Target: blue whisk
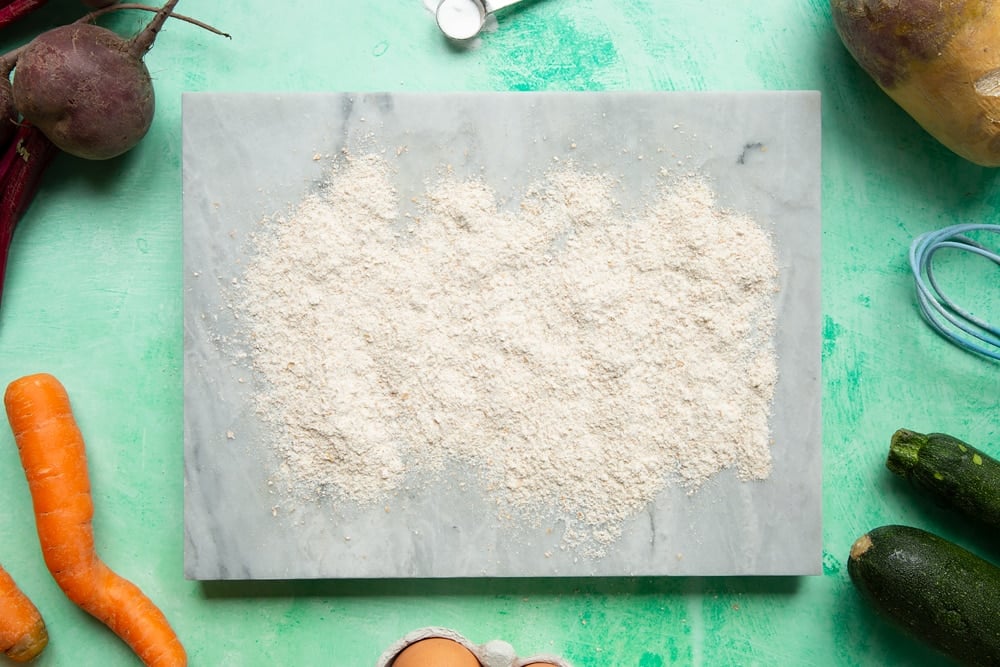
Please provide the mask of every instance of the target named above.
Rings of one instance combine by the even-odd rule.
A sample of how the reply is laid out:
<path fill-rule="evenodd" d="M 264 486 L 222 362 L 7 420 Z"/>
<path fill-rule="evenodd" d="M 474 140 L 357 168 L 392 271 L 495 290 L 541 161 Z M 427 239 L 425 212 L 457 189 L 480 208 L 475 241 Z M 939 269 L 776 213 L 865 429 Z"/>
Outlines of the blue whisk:
<path fill-rule="evenodd" d="M 911 243 L 909 258 L 915 280 L 918 304 L 925 319 L 934 330 L 961 348 L 995 359 L 1000 361 L 1000 329 L 962 308 L 945 295 L 934 276 L 932 261 L 935 252 L 942 248 L 952 248 L 973 253 L 989 260 L 1000 266 L 1000 254 L 966 236 L 967 232 L 982 231 L 1000 234 L 1000 224 L 972 224 L 956 225 L 922 234 Z M 993 285 L 1000 291 L 1000 279 Z"/>

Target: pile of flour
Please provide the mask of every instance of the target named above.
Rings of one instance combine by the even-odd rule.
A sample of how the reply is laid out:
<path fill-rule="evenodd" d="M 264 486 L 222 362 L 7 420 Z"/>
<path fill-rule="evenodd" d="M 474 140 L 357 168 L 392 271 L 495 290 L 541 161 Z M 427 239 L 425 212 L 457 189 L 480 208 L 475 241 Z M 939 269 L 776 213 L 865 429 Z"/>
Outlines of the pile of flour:
<path fill-rule="evenodd" d="M 420 195 L 402 200 L 394 185 L 391 159 L 379 154 L 338 155 L 323 186 L 288 213 L 265 220 L 232 301 L 251 347 L 254 370 L 264 382 L 255 407 L 279 435 L 274 444 L 283 463 L 282 486 L 300 496 L 367 503 L 382 502 L 421 473 L 459 465 L 478 477 L 507 518 L 557 517 L 566 523 L 565 544 L 606 546 L 667 484 L 680 483 L 694 489 L 721 470 L 733 467 L 743 480 L 763 479 L 770 473 L 769 417 L 776 376 L 773 299 L 777 288 L 776 260 L 770 237 L 753 219 L 719 206 L 709 185 L 699 178 L 661 175 L 658 191 L 638 210 L 618 205 L 619 184 L 611 177 L 562 162 L 518 197 L 519 210 L 505 210 L 488 182 L 437 175 Z"/>

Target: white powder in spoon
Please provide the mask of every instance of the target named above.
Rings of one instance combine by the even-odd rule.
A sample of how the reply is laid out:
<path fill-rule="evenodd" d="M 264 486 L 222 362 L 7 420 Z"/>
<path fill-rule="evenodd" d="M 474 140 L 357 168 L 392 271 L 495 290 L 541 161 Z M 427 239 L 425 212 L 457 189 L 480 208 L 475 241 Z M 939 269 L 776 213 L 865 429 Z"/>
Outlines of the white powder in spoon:
<path fill-rule="evenodd" d="M 436 15 L 438 24 L 443 33 L 451 38 L 460 40 L 469 39 L 479 34 L 485 19 L 485 11 L 477 0 L 444 0 L 436 7 Z"/>
<path fill-rule="evenodd" d="M 770 473 L 769 418 L 776 377 L 773 298 L 777 288 L 776 259 L 769 235 L 751 218 L 718 206 L 711 188 L 699 177 L 661 178 L 657 192 L 641 210 L 626 210 L 616 202 L 616 180 L 564 163 L 521 195 L 519 211 L 504 210 L 488 183 L 446 176 L 404 207 L 394 187 L 390 161 L 370 153 L 337 160 L 322 188 L 286 215 L 267 220 L 233 303 L 249 336 L 255 370 L 265 382 L 256 408 L 281 436 L 275 442 L 287 482 L 301 495 L 365 503 L 382 502 L 419 472 L 439 470 L 446 464 L 463 464 L 484 482 L 504 515 L 520 520 L 544 514 L 565 520 L 565 544 L 602 548 L 619 537 L 624 522 L 638 513 L 671 482 L 694 489 L 721 470 L 733 468 L 744 481 L 766 478 Z"/>

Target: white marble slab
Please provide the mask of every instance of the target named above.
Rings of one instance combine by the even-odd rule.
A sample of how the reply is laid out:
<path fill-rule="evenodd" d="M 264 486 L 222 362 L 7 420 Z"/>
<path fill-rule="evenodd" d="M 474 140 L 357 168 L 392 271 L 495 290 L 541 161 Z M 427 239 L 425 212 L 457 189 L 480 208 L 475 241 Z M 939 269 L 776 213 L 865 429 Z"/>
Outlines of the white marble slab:
<path fill-rule="evenodd" d="M 678 93 L 233 94 L 190 93 L 183 99 L 183 173 L 185 329 L 185 573 L 191 579 L 235 579 L 673 575 L 795 575 L 821 572 L 821 519 L 820 100 L 818 92 L 794 92 Z M 724 471 L 692 496 L 672 487 L 630 523 L 605 557 L 594 559 L 559 548 L 559 526 L 512 529 L 496 523 L 491 509 L 464 472 L 456 469 L 434 492 L 408 491 L 391 500 L 393 512 L 304 504 L 278 512 L 268 479 L 277 463 L 250 404 L 254 382 L 246 364 L 218 339 L 232 328 L 221 290 L 244 260 L 240 239 L 266 214 L 289 208 L 320 181 L 325 161 L 311 158 L 373 141 L 389 150 L 408 145 L 413 172 L 400 171 L 402 194 L 443 163 L 482 175 L 503 195 L 506 188 L 521 188 L 564 147 L 578 141 L 576 160 L 611 170 L 637 190 L 653 181 L 664 155 L 710 178 L 721 201 L 771 225 L 779 256 L 781 290 L 777 298 L 779 373 L 772 423 L 774 468 L 769 480 L 747 483 Z M 636 160 L 645 150 L 652 159 Z"/>

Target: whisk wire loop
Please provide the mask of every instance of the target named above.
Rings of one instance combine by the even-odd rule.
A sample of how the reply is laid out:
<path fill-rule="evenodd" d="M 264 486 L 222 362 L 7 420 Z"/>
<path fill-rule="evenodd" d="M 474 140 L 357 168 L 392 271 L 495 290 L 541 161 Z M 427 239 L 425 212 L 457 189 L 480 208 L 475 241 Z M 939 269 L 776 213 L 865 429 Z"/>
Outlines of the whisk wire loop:
<path fill-rule="evenodd" d="M 1000 327 L 992 324 L 959 305 L 944 292 L 935 274 L 932 259 L 937 251 L 946 248 L 968 252 L 982 257 L 1000 266 L 1000 254 L 968 236 L 968 232 L 984 232 L 1000 234 L 1000 225 L 975 223 L 967 223 L 948 227 L 919 235 L 911 245 L 909 255 L 910 266 L 914 276 L 918 305 L 925 320 L 937 333 L 962 348 L 1000 361 Z M 996 284 L 1000 290 L 1000 280 Z"/>

